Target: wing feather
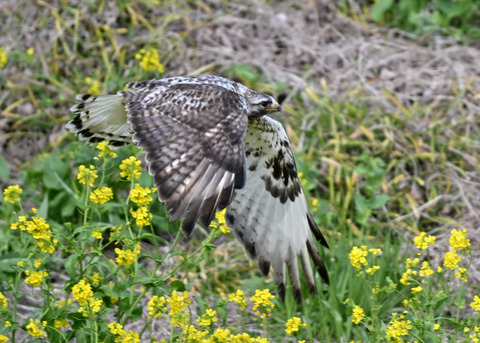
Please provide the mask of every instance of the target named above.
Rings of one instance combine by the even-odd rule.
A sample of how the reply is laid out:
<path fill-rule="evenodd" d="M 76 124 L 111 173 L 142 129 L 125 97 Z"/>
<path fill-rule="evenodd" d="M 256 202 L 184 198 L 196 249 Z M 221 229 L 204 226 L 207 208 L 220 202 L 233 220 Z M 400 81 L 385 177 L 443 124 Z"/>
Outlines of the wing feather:
<path fill-rule="evenodd" d="M 243 245 L 251 258 L 258 260 L 259 267 L 263 274 L 268 273 L 268 269 L 272 266 L 274 279 L 278 285 L 278 294 L 283 298 L 285 294 L 286 272 L 287 268 L 295 299 L 301 301 L 300 264 L 308 287 L 312 293 L 316 292 L 316 285 L 312 267 L 312 262 L 323 279 L 328 283 L 328 276 L 316 246 L 315 239 L 328 248 L 327 243 L 313 219 L 310 212 L 298 178 L 294 156 L 287 136 L 281 124 L 271 118 L 265 116 L 250 120 L 245 138 L 245 150 L 247 162 L 247 183 L 243 189 L 236 189 L 232 203 L 228 206 L 225 218 L 228 226 Z"/>
<path fill-rule="evenodd" d="M 245 100 L 242 96 L 227 88 L 214 84 L 194 84 L 154 80 L 129 84 L 130 91 L 120 92 L 126 101 L 127 117 L 133 132 L 133 141 L 145 151 L 150 173 L 153 177 L 161 200 L 165 201 L 172 220 L 184 218 L 182 227 L 186 233 L 191 233 L 198 218 L 203 225 L 209 223 L 220 206 L 226 207 L 232 199 L 234 187 L 244 186 L 245 180 L 245 158 L 243 140 L 247 125 L 247 109 Z"/>

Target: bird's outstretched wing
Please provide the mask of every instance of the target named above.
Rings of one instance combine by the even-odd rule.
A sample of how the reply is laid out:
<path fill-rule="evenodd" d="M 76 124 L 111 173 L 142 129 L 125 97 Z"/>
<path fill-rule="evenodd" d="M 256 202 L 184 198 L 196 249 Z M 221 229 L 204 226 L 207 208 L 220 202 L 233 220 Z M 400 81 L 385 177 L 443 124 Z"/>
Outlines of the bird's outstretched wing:
<path fill-rule="evenodd" d="M 208 226 L 217 210 L 225 207 L 230 203 L 235 188 L 243 187 L 245 183 L 245 157 L 243 141 L 247 126 L 247 107 L 244 97 L 220 85 L 201 85 L 185 83 L 167 83 L 160 80 L 133 82 L 127 85 L 130 91 L 119 92 L 126 101 L 127 118 L 133 133 L 133 141 L 144 150 L 150 173 L 158 190 L 159 198 L 164 201 L 172 221 L 184 217 L 183 228 L 188 235 L 193 229 L 198 218 L 203 225 Z"/>
<path fill-rule="evenodd" d="M 247 179 L 245 188 L 235 190 L 234 198 L 228 207 L 225 217 L 227 225 L 243 245 L 251 258 L 258 260 L 259 268 L 265 276 L 273 266 L 274 280 L 279 286 L 279 293 L 282 300 L 285 295 L 285 274 L 287 266 L 295 297 L 299 302 L 301 298 L 298 257 L 301 263 L 306 282 L 311 292 L 316 292 L 316 284 L 310 258 L 323 279 L 328 283 L 328 275 L 316 246 L 315 239 L 328 248 L 327 243 L 313 219 L 304 196 L 298 176 L 293 152 L 287 136 L 281 124 L 272 118 L 266 116 L 250 120 L 244 141 L 247 164 Z"/>

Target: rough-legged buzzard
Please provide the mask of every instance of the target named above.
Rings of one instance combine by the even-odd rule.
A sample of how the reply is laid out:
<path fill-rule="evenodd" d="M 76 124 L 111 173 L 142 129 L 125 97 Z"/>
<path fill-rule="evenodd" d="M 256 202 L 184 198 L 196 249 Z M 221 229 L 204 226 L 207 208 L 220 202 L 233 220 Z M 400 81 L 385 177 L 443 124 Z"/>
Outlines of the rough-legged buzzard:
<path fill-rule="evenodd" d="M 316 246 L 315 240 L 328 247 L 309 210 L 298 176 L 293 151 L 281 123 L 265 115 L 280 110 L 280 106 L 271 96 L 252 90 L 241 84 L 218 76 L 183 76 L 127 83 L 128 91 L 122 91 L 115 95 L 77 95 L 78 104 L 69 109 L 77 116 L 65 126 L 80 138 L 92 143 L 108 140 L 114 146 L 135 143 L 144 150 L 150 173 L 158 190 L 159 199 L 164 202 L 172 220 L 183 218 L 182 229 L 189 235 L 197 221 L 207 227 L 219 209 L 228 208 L 225 216 L 227 225 L 244 246 L 249 257 L 257 260 L 261 272 L 267 276 L 272 265 L 275 282 L 279 284 L 279 294 L 284 299 L 286 267 L 289 274 L 295 297 L 298 301 L 301 297 L 298 257 L 301 263 L 306 282 L 311 292 L 317 291 L 310 258 L 322 278 L 328 283 L 328 276 Z"/>

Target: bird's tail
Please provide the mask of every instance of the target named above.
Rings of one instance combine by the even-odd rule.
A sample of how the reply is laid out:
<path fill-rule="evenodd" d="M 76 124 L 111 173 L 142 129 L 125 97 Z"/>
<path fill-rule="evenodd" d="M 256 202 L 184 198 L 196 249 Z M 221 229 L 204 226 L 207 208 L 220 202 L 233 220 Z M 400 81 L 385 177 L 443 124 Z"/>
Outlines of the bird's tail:
<path fill-rule="evenodd" d="M 70 108 L 70 111 L 75 114 L 74 118 L 66 124 L 66 128 L 77 135 L 80 140 L 87 140 L 91 144 L 100 142 L 106 140 L 113 146 L 120 146 L 132 143 L 132 133 L 128 122 L 125 108 L 124 99 L 121 95 L 100 95 L 85 94 L 83 95 L 77 95 L 76 99 L 78 103 Z"/>

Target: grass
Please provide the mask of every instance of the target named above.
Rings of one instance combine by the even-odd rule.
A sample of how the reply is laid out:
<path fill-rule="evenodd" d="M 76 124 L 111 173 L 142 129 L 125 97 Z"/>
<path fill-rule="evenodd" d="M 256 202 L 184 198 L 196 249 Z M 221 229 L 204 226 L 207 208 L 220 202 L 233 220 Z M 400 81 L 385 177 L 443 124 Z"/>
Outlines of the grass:
<path fill-rule="evenodd" d="M 392 112 L 370 106 L 361 89 L 352 89 L 341 101 L 331 96 L 326 83 L 320 91 L 309 88 L 291 94 L 281 118 L 297 152 L 298 167 L 313 215 L 330 243 L 330 250 L 322 250 L 331 281 L 330 286 L 320 283 L 319 295 L 309 297 L 306 288 L 301 306 L 296 304 L 289 292 L 285 304 L 261 292 L 255 297 L 256 290 L 275 289 L 271 280 L 262 278 L 230 234 L 222 235 L 218 227 L 199 233 L 189 242 L 179 233 L 179 223 L 170 223 L 161 203 L 153 196 L 146 209 L 152 214 L 151 225 L 137 221 L 131 213 L 141 207 L 132 202 L 131 192 L 137 182 L 143 187 L 153 188 L 151 179 L 144 171 L 137 180 L 121 178 L 119 164 L 131 156 L 140 158 L 141 152 L 133 147 L 118 149 L 116 158 L 99 157 L 100 150 L 75 141 L 71 135 L 60 133 L 38 155 L 24 163 L 18 174 L 6 158 L 0 159 L 0 176 L 6 185 L 19 183 L 23 191 L 18 202 L 10 203 L 4 194 L 0 211 L 0 293 L 7 298 L 0 297 L 0 334 L 14 342 L 46 339 L 50 341 L 133 342 L 144 333 L 143 340 L 192 341 L 226 341 L 226 337 L 247 333 L 243 341 L 261 341 L 258 336 L 274 341 L 387 341 L 420 341 L 476 341 L 478 334 L 478 309 L 473 296 L 480 293 L 476 284 L 462 280 L 471 269 L 472 250 L 447 243 L 451 229 L 464 229 L 461 217 L 470 202 L 462 180 L 478 168 L 477 130 L 472 128 L 471 119 L 456 101 L 440 106 L 403 105 L 393 94 L 385 91 L 383 97 L 397 106 Z M 169 73 L 169 65 L 181 51 L 181 36 L 165 36 L 164 26 L 182 17 L 187 4 L 179 4 L 175 13 L 163 13 L 160 21 L 143 9 L 158 10 L 154 1 L 121 1 L 115 28 L 86 19 L 99 14 L 108 3 L 102 1 L 98 8 L 74 8 L 63 2 L 58 8 L 39 1 L 38 15 L 53 15 L 55 26 L 65 33 L 54 39 L 46 54 L 19 47 L 5 52 L 7 60 L 0 78 L 10 97 L 1 104 L 2 115 L 8 118 L 10 144 L 29 136 L 45 137 L 58 132 L 57 127 L 64 124 L 76 93 L 94 92 L 109 93 L 121 90 L 127 81 L 163 76 L 160 66 L 146 63 L 140 50 L 158 51 L 162 67 Z M 242 64 L 225 71 L 227 76 L 239 79 L 252 87 L 278 95 L 291 90 L 284 84 L 262 84 L 262 75 Z M 91 185 L 78 183 L 79 165 L 94 165 L 98 176 Z M 96 204 L 89 198 L 93 190 L 109 186 L 114 198 L 103 204 Z M 412 242 L 423 232 L 438 236 L 436 243 L 420 250 Z M 446 252 L 456 250 L 462 261 L 451 270 L 444 265 Z M 299 317 L 306 326 L 288 336 L 285 324 L 292 318 Z M 143 40 L 124 40 L 139 30 L 152 34 Z M 231 296 L 240 289 L 248 300 L 245 309 L 240 308 L 244 300 Z M 420 277 L 424 261 L 435 273 Z M 454 122 L 448 115 L 453 110 L 460 115 Z M 364 315 L 352 315 L 353 309 L 362 308 Z M 369 249 L 382 249 L 382 254 L 375 256 Z M 252 309 L 257 303 L 262 311 L 258 314 Z M 34 112 L 22 106 L 33 103 Z M 403 278 L 409 268 L 412 280 Z M 202 326 L 196 318 L 206 316 Z M 34 299 L 34 306 L 25 306 Z"/>

